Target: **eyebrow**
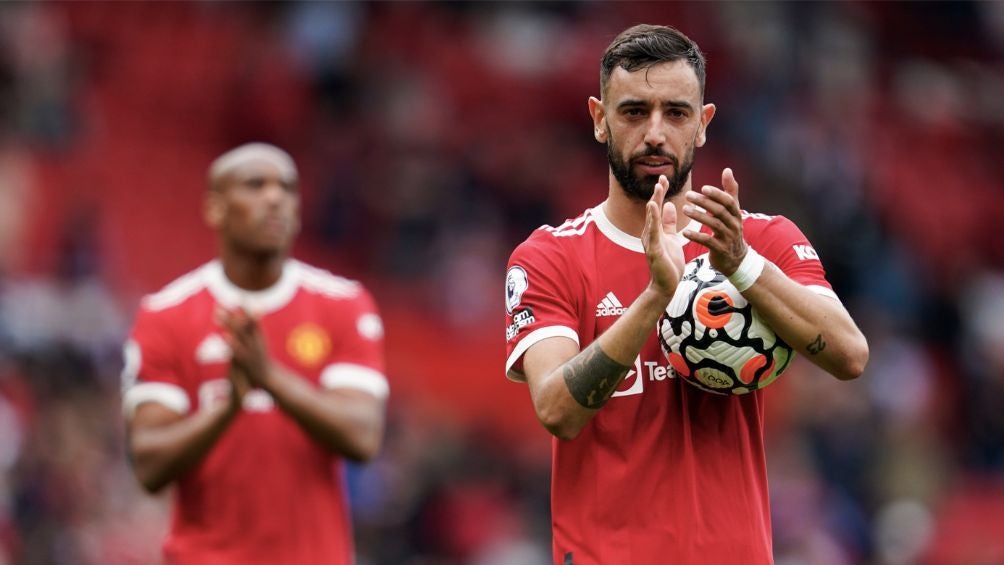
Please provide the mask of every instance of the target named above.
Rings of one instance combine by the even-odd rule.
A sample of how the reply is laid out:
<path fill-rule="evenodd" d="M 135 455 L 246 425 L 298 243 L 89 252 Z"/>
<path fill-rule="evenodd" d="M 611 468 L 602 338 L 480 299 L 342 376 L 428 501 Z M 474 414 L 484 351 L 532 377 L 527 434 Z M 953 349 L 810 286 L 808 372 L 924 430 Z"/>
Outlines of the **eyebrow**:
<path fill-rule="evenodd" d="M 662 108 L 669 108 L 684 109 L 693 113 L 693 106 L 684 100 L 666 100 L 661 103 Z M 627 99 L 617 105 L 618 110 L 629 108 L 646 107 L 650 106 L 649 102 L 639 99 Z"/>

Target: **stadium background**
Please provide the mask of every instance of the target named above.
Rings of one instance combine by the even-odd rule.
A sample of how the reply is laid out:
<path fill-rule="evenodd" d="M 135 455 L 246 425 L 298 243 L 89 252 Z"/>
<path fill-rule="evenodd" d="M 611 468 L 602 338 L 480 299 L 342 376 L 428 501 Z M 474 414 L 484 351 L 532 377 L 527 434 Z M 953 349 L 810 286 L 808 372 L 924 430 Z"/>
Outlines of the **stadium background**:
<path fill-rule="evenodd" d="M 715 183 L 726 164 L 737 171 L 744 208 L 791 216 L 812 239 L 834 284 L 870 340 L 871 362 L 862 380 L 840 384 L 801 360 L 767 394 L 770 483 L 778 564 L 1004 564 L 1004 237 L 999 233 L 1004 212 L 1004 3 L 771 3 L 683 4 L 572 2 L 555 4 L 23 3 L 0 5 L 0 563 L 152 563 L 166 526 L 167 497 L 144 496 L 126 469 L 118 395 L 119 349 L 139 297 L 214 256 L 215 243 L 199 217 L 205 170 L 213 157 L 244 140 L 268 140 L 291 150 L 304 176 L 304 228 L 296 256 L 370 285 L 385 313 L 393 395 L 386 448 L 376 462 L 350 476 L 361 564 L 544 564 L 548 546 L 548 438 L 534 419 L 526 389 L 503 379 L 503 269 L 510 249 L 538 225 L 569 217 L 604 198 L 606 183 L 604 152 L 592 139 L 584 100 L 597 92 L 599 55 L 618 30 L 637 22 L 675 24 L 699 42 L 709 59 L 707 99 L 719 105 L 706 148 L 697 153 L 695 182 Z"/>

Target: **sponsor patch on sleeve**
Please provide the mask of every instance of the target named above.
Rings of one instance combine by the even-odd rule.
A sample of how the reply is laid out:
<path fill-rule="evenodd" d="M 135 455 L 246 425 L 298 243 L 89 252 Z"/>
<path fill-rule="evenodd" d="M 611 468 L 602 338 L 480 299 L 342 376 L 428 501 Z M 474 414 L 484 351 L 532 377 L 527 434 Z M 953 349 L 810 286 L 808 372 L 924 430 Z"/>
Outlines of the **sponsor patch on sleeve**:
<path fill-rule="evenodd" d="M 506 327 L 506 340 L 509 341 L 513 339 L 519 332 L 522 328 L 528 326 L 536 321 L 531 308 L 528 307 L 514 311 L 512 315 L 512 323 Z"/>

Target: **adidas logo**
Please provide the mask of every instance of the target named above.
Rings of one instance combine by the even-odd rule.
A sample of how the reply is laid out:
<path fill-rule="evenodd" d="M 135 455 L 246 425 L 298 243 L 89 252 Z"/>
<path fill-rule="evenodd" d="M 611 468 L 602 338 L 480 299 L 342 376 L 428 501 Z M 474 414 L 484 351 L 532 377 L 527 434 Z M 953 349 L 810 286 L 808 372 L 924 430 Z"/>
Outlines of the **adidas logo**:
<path fill-rule="evenodd" d="M 609 291 L 597 306 L 596 317 L 615 316 L 623 315 L 627 308 L 623 306 L 613 293 Z"/>

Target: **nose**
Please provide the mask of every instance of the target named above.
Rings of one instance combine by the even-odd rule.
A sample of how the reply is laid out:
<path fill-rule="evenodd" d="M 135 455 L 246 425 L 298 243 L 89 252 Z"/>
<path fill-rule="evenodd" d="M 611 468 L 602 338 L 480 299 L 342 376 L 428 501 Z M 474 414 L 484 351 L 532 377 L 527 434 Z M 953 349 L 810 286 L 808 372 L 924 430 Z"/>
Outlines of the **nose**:
<path fill-rule="evenodd" d="M 279 204 L 285 195 L 285 190 L 281 183 L 275 182 L 269 182 L 264 189 L 264 199 L 270 204 L 274 206 Z"/>
<path fill-rule="evenodd" d="M 644 139 L 646 145 L 654 147 L 659 147 L 665 144 L 667 140 L 665 129 L 665 124 L 661 111 L 655 111 L 650 114 L 649 119 L 646 125 L 646 129 Z"/>

